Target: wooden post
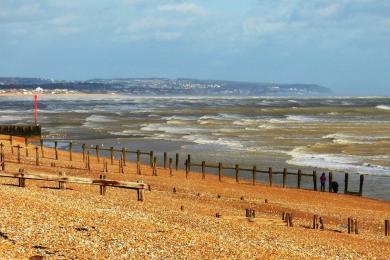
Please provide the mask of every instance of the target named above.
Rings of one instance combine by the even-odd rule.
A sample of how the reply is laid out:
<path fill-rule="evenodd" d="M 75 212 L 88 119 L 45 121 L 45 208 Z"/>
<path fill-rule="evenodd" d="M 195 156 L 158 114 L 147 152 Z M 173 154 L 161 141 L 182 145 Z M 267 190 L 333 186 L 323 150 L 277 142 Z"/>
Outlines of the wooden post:
<path fill-rule="evenodd" d="M 101 184 L 100 187 L 100 195 L 103 195 L 104 196 L 106 192 L 106 186 L 103 184 Z M 104 175 L 100 175 L 100 180 L 105 180 L 106 178 L 106 176 Z"/>
<path fill-rule="evenodd" d="M 13 140 L 13 136 L 11 135 L 10 134 L 10 139 L 11 153 L 14 154 Z"/>
<path fill-rule="evenodd" d="M 188 160 L 186 160 L 185 163 L 185 170 L 186 180 L 188 177 Z"/>
<path fill-rule="evenodd" d="M 44 152 L 43 139 L 40 139 L 40 143 L 41 155 L 43 159 L 44 157 Z"/>
<path fill-rule="evenodd" d="M 153 161 L 154 155 L 153 151 L 150 151 L 150 155 L 149 153 L 150 157 L 150 165 L 153 169 Z"/>
<path fill-rule="evenodd" d="M 324 230 L 324 225 L 323 218 L 321 217 L 319 217 L 320 229 L 323 230 Z"/>
<path fill-rule="evenodd" d="M 142 189 L 137 189 L 137 197 L 138 201 L 143 201 L 144 199 L 144 190 Z M 143 182 L 142 180 L 138 180 L 137 183 L 143 183 Z"/>
<path fill-rule="evenodd" d="M 55 155 L 55 160 L 58 160 L 58 142 L 56 141 L 54 141 Z"/>
<path fill-rule="evenodd" d="M 301 182 L 302 172 L 299 168 L 298 173 L 298 186 L 297 184 L 299 190 L 301 187 Z"/>
<path fill-rule="evenodd" d="M 36 164 L 36 166 L 39 166 L 39 153 L 38 149 L 39 149 L 36 145 L 35 150 Z"/>
<path fill-rule="evenodd" d="M 96 145 L 96 149 L 95 147 L 96 151 L 97 162 L 100 163 L 100 150 L 99 145 Z"/>
<path fill-rule="evenodd" d="M 237 184 L 239 181 L 239 169 L 240 169 L 238 164 L 236 164 L 235 167 L 235 177 Z"/>
<path fill-rule="evenodd" d="M 317 191 L 317 174 L 315 170 L 313 172 L 313 190 L 316 191 Z"/>
<path fill-rule="evenodd" d="M 385 236 L 390 236 L 390 221 L 388 220 L 383 221 L 385 222 Z"/>
<path fill-rule="evenodd" d="M 137 166 L 136 164 L 137 168 L 137 174 L 139 175 L 143 174 L 141 172 L 140 162 L 137 162 Z"/>
<path fill-rule="evenodd" d="M 205 179 L 205 161 L 202 161 L 202 167 L 201 165 L 202 175 L 202 179 Z"/>
<path fill-rule="evenodd" d="M 347 194 L 348 192 L 348 177 L 349 177 L 348 173 L 345 173 L 344 188 L 344 193 Z"/>
<path fill-rule="evenodd" d="M 65 182 L 63 181 L 59 181 L 59 189 L 66 189 Z M 65 175 L 65 172 L 60 172 L 59 175 L 61 177 L 65 177 L 66 173 Z"/>
<path fill-rule="evenodd" d="M 175 160 L 176 158 L 175 162 L 176 166 L 175 164 L 176 172 L 178 170 L 179 162 L 179 155 L 180 154 L 176 153 L 176 157 Z"/>
<path fill-rule="evenodd" d="M 332 184 L 331 184 L 333 180 L 332 181 L 333 177 L 333 176 L 332 172 L 329 172 L 328 180 L 329 186 L 329 192 L 332 192 Z"/>
<path fill-rule="evenodd" d="M 21 148 L 19 144 L 17 146 L 17 160 L 19 164 L 21 162 L 20 153 L 20 148 Z"/>
<path fill-rule="evenodd" d="M 118 162 L 118 173 L 122 173 L 122 159 L 119 159 Z"/>
<path fill-rule="evenodd" d="M 283 170 L 283 188 L 285 188 L 286 184 L 287 174 L 287 170 L 285 167 Z"/>
<path fill-rule="evenodd" d="M 86 159 L 85 156 L 86 158 L 85 154 L 86 146 L 85 144 L 82 144 L 82 149 L 83 157 L 83 161 L 87 160 Z"/>
<path fill-rule="evenodd" d="M 268 172 L 269 178 L 269 182 L 271 187 L 273 182 L 272 177 L 273 177 L 272 174 L 272 167 L 270 167 Z"/>
<path fill-rule="evenodd" d="M 157 157 L 155 156 L 153 160 L 153 176 L 157 176 Z"/>
<path fill-rule="evenodd" d="M 28 146 L 28 138 L 26 137 L 24 138 L 25 142 L 25 153 L 26 157 L 29 157 Z"/>
<path fill-rule="evenodd" d="M 122 151 L 123 165 L 124 166 L 126 166 L 126 150 L 123 146 Z"/>
<path fill-rule="evenodd" d="M 168 168 L 167 167 L 167 152 L 164 152 L 164 169 Z"/>
<path fill-rule="evenodd" d="M 73 143 L 71 142 L 69 142 L 69 160 L 72 161 L 73 157 L 72 159 L 72 155 Z"/>
<path fill-rule="evenodd" d="M 136 154 L 137 158 L 136 158 L 138 165 L 140 162 L 141 153 L 139 149 L 137 151 L 137 156 Z"/>
<path fill-rule="evenodd" d="M 188 172 L 192 171 L 191 170 L 191 156 L 192 155 L 188 154 L 187 162 Z"/>
<path fill-rule="evenodd" d="M 318 219 L 318 215 L 313 215 L 313 222 L 312 229 L 318 229 L 318 222 L 317 224 Z"/>
<path fill-rule="evenodd" d="M 171 177 L 173 176 L 172 171 L 172 162 L 173 162 L 172 158 L 169 158 L 169 173 Z"/>
<path fill-rule="evenodd" d="M 115 164 L 114 163 L 114 147 L 110 147 L 110 155 L 111 165 Z"/>
<path fill-rule="evenodd" d="M 359 190 L 359 195 L 362 196 L 363 194 L 363 187 L 364 179 L 364 175 L 360 175 Z"/>
<path fill-rule="evenodd" d="M 90 162 L 90 153 L 88 150 L 87 155 L 87 168 L 90 172 L 91 169 Z"/>
<path fill-rule="evenodd" d="M 219 181 L 222 181 L 222 165 L 221 161 L 218 165 L 218 173 Z"/>
<path fill-rule="evenodd" d="M 252 178 L 253 176 L 252 180 L 252 184 L 255 185 L 256 183 L 256 170 L 257 172 L 256 166 L 253 166 L 252 171 Z"/>
<path fill-rule="evenodd" d="M 25 184 L 24 173 L 21 173 L 19 178 L 18 179 L 19 183 L 19 187 L 25 187 Z M 19 169 L 19 171 L 22 170 L 24 169 Z"/>

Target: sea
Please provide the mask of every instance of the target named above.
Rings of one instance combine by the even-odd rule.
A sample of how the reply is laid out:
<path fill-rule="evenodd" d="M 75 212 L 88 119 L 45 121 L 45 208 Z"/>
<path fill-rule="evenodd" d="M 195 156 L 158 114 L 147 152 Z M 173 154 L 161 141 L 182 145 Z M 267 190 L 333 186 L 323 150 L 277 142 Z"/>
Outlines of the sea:
<path fill-rule="evenodd" d="M 319 173 L 332 171 L 334 180 L 339 182 L 341 191 L 343 190 L 344 174 L 350 173 L 349 191 L 357 191 L 359 187 L 359 174 L 365 175 L 364 196 L 379 199 L 390 200 L 390 97 L 188 97 L 176 97 L 132 96 L 115 94 L 97 95 L 47 95 L 39 97 L 39 113 L 38 122 L 43 128 L 43 133 L 48 136 L 61 136 L 65 139 L 61 147 L 65 149 L 69 140 L 76 144 L 100 145 L 108 147 L 125 147 L 131 150 L 155 151 L 161 164 L 163 151 L 173 158 L 177 152 L 182 160 L 190 153 L 194 162 L 222 163 L 228 166 L 238 164 L 243 167 L 251 167 L 256 165 L 258 169 L 266 170 L 271 166 L 276 172 L 286 168 L 294 173 L 299 169 L 310 174 L 314 169 Z M 0 101 L 0 124 L 34 124 L 33 98 L 29 96 L 1 96 Z M 295 176 L 289 176 L 288 186 L 293 187 L 297 185 Z M 303 187 L 312 188 L 312 179 L 304 180 Z M 258 174 L 259 181 L 266 181 L 266 174 Z M 275 177 L 274 183 L 280 184 L 282 178 Z M 250 178 L 250 173 L 243 173 L 241 178 Z M 232 176 L 233 172 L 226 171 L 226 175 Z"/>

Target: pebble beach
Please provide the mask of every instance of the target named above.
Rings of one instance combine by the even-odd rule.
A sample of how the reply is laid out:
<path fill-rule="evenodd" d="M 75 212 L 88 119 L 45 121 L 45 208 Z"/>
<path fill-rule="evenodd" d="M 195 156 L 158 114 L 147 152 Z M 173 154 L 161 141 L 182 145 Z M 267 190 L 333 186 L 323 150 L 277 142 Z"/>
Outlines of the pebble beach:
<path fill-rule="evenodd" d="M 26 188 L 17 187 L 17 179 L 0 178 L 0 259 L 27 259 L 31 257 L 38 259 L 73 259 L 77 258 L 110 259 L 272 259 L 314 259 L 318 258 L 355 259 L 390 259 L 390 237 L 384 235 L 384 220 L 390 219 L 390 202 L 348 195 L 289 188 L 273 187 L 259 183 L 254 185 L 243 180 L 238 183 L 226 176 L 220 183 L 216 175 L 207 175 L 203 181 L 200 174 L 192 171 L 186 179 L 185 172 L 173 170 L 171 177 L 168 169 L 157 167 L 157 176 L 152 176 L 151 166 L 141 164 L 141 175 L 136 175 L 136 163 L 128 161 L 122 174 L 118 172 L 118 161 L 108 165 L 107 179 L 135 182 L 142 179 L 151 189 L 144 192 L 144 202 L 137 201 L 136 191 L 108 187 L 105 196 L 100 195 L 98 186 L 74 184 L 66 184 L 66 189 L 60 190 L 56 182 L 26 180 Z M 58 160 L 54 160 L 54 149 L 45 148 L 45 157 L 40 159 L 40 166 L 35 165 L 35 151 L 31 145 L 28 157 L 22 148 L 21 163 L 17 162 L 16 153 L 12 154 L 7 137 L 2 135 L 5 157 L 5 172 L 16 173 L 22 168 L 26 173 L 58 174 L 62 170 L 66 175 L 98 179 L 103 172 L 102 158 L 91 157 L 91 171 L 85 170 L 81 154 L 75 152 L 71 162 L 67 151 L 60 151 Z M 347 234 L 347 221 L 349 217 L 357 219 L 359 234 Z M 324 219 L 324 230 L 311 228 L 314 213 Z M 289 228 L 281 218 L 284 211 L 293 215 L 293 226 Z M 255 209 L 256 218 L 246 218 L 245 210 L 249 208 Z M 19 140 L 21 146 L 24 140 Z M 55 161 L 55 167 L 50 166 Z"/>

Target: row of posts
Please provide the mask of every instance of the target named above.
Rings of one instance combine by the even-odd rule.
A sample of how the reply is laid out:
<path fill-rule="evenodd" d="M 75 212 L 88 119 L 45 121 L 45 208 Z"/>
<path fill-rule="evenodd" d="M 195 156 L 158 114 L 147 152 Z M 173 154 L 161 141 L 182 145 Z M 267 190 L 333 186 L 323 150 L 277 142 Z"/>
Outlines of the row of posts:
<path fill-rule="evenodd" d="M 125 165 L 126 167 L 126 149 L 122 147 L 121 153 L 121 157 L 119 161 L 119 172 L 123 174 Z M 86 152 L 87 148 L 86 144 L 82 144 L 82 148 L 83 160 L 86 164 L 86 168 L 90 170 L 91 169 L 89 155 L 89 151 Z M 164 169 L 169 168 L 170 170 L 170 175 L 172 175 L 172 165 L 173 161 L 172 158 L 168 158 L 167 152 L 164 152 L 164 156 L 163 163 Z M 157 175 L 157 160 L 152 150 L 149 154 L 150 160 L 150 165 L 153 169 L 153 175 Z M 191 155 L 188 156 L 185 162 L 186 178 L 188 178 L 191 168 Z M 137 161 L 137 174 L 141 174 L 140 160 L 141 156 L 141 151 L 137 149 L 136 153 Z M 223 173 L 223 166 L 221 162 L 218 165 L 218 177 L 219 181 L 222 181 Z M 345 172 L 344 193 L 349 193 L 348 188 L 349 175 Z M 364 175 L 360 175 L 359 191 L 358 193 L 361 197 L 363 190 Z M 301 188 L 302 171 L 298 169 L 297 176 L 297 188 Z M 252 184 L 255 185 L 256 181 L 257 168 L 253 165 L 252 172 Z M 273 169 L 269 167 L 268 176 L 270 186 L 273 186 Z M 114 163 L 115 152 L 113 147 L 109 147 L 111 164 L 112 166 Z M 330 193 L 332 190 L 333 175 L 330 171 L 328 175 L 329 191 Z M 317 175 L 316 171 L 313 171 L 313 189 L 317 191 Z M 236 182 L 239 182 L 239 173 L 240 169 L 237 163 L 234 168 Z M 202 179 L 205 179 L 206 167 L 205 161 L 202 161 L 201 167 Z M 55 160 L 58 160 L 58 142 L 54 140 L 54 146 Z M 69 141 L 69 160 L 72 161 L 73 157 L 72 153 L 73 149 L 73 143 Z M 100 162 L 100 153 L 101 149 L 99 145 L 95 145 L 97 161 Z M 283 171 L 283 187 L 285 187 L 288 173 L 286 167 Z M 179 166 L 179 154 L 176 152 L 175 169 L 178 170 Z M 20 162 L 20 152 L 21 146 L 17 144 L 17 158 L 19 164 Z M 39 156 L 38 147 L 35 147 L 36 153 L 36 165 L 39 165 Z M 41 151 L 41 156 L 44 157 L 44 151 L 43 140 L 40 141 Z M 25 144 L 26 156 L 28 156 L 28 145 L 27 138 L 25 138 Z M 11 135 L 10 139 L 12 151 L 13 154 L 13 141 Z M 108 168 L 104 166 L 106 170 Z"/>

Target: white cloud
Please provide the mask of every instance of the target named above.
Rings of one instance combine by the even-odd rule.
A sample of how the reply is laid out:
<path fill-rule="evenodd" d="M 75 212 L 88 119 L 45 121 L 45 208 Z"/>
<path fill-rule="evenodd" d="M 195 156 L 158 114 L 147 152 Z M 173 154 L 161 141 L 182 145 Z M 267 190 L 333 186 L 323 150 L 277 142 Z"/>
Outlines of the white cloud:
<path fill-rule="evenodd" d="M 188 14 L 193 14 L 197 15 L 206 16 L 208 13 L 205 9 L 193 3 L 177 3 L 175 4 L 167 4 L 158 6 L 158 10 L 162 11 L 173 12 Z"/>

